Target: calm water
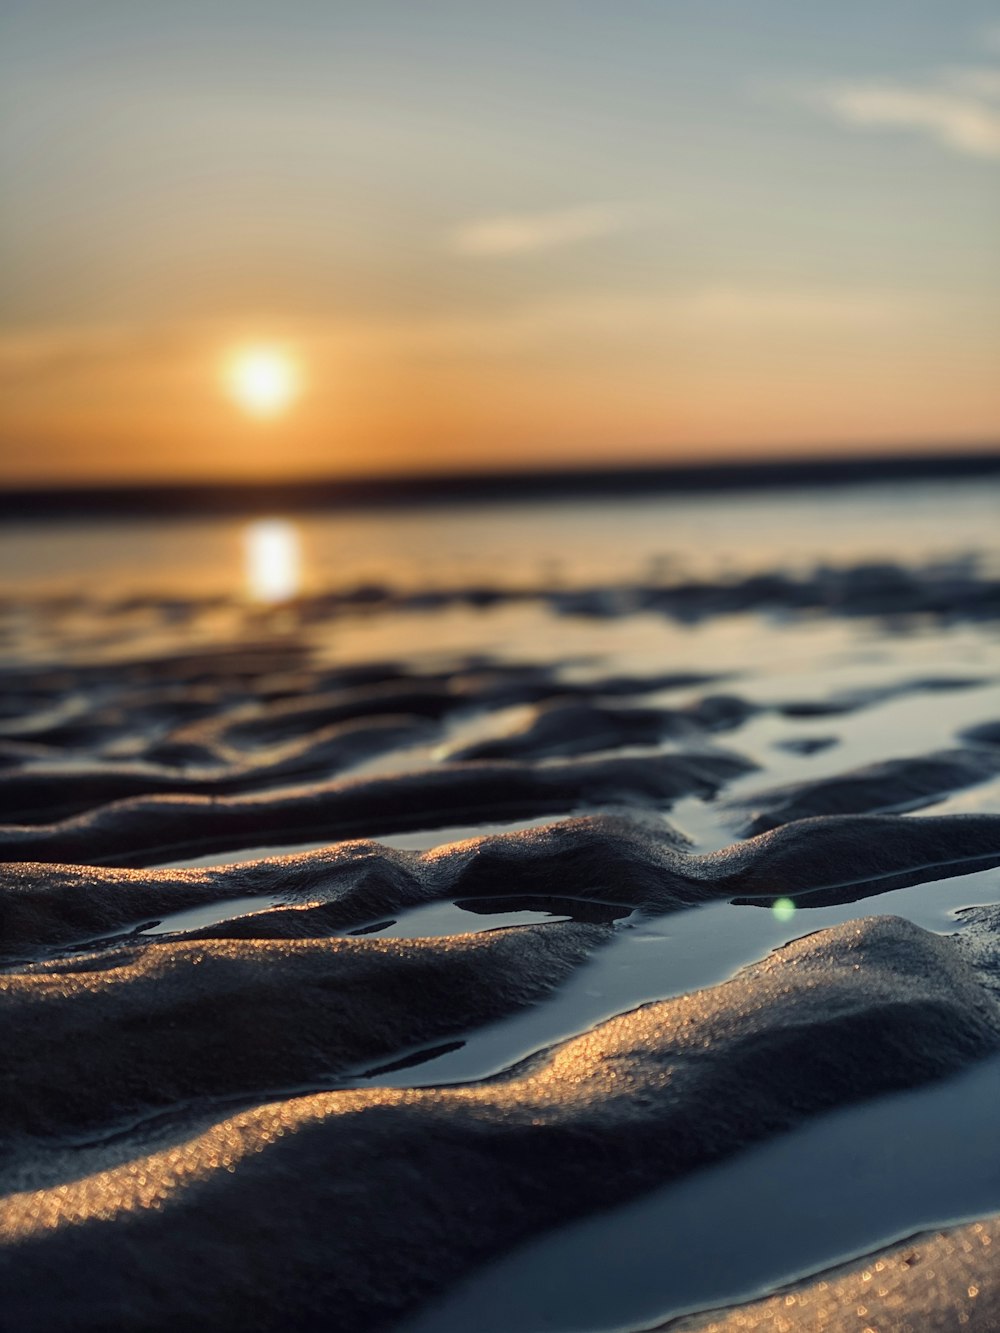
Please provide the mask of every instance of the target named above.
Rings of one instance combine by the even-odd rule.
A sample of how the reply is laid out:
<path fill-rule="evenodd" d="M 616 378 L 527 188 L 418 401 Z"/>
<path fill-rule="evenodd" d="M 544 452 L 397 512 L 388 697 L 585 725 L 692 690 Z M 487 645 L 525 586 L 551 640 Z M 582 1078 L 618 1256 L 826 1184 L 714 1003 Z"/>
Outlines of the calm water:
<path fill-rule="evenodd" d="M 864 560 L 928 562 L 974 554 L 991 570 L 1000 565 L 1000 481 L 980 478 L 974 482 L 890 484 L 771 493 L 757 492 L 628 500 L 434 507 L 334 513 L 297 519 L 304 591 L 386 580 L 394 586 L 426 588 L 460 581 L 507 585 L 542 579 L 574 587 L 662 574 L 712 577 L 779 568 L 799 572 L 820 564 L 846 564 Z M 246 524 L 233 519 L 7 524 L 0 534 L 0 581 L 10 589 L 80 591 L 92 596 L 155 591 L 179 595 L 240 595 L 246 586 Z"/>

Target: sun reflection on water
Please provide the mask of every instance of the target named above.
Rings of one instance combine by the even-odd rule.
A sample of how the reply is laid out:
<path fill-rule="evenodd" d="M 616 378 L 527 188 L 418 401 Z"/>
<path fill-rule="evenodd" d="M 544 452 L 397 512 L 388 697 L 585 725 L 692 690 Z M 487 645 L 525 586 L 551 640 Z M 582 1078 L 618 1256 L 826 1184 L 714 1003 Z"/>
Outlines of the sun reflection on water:
<path fill-rule="evenodd" d="M 302 575 L 301 546 L 299 533 L 295 524 L 287 520 L 271 518 L 254 521 L 247 526 L 244 534 L 247 584 L 250 597 L 255 601 L 270 604 L 285 602 L 295 597 L 300 590 Z"/>

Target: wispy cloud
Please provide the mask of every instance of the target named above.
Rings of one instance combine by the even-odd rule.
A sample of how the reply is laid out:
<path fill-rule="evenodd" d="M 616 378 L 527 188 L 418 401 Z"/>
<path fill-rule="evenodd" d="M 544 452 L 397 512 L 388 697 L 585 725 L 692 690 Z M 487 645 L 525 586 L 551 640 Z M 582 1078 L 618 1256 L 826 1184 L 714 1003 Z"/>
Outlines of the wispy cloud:
<path fill-rule="evenodd" d="M 863 127 L 903 129 L 926 133 L 944 146 L 965 154 L 987 157 L 1000 157 L 1000 108 L 995 108 L 972 96 L 945 90 L 927 90 L 875 85 L 849 85 L 830 92 L 828 102 L 830 109 L 846 122 Z"/>
<path fill-rule="evenodd" d="M 452 238 L 454 248 L 461 254 L 477 257 L 504 257 L 566 246 L 631 230 L 649 220 L 649 211 L 633 205 L 611 204 L 595 204 L 550 212 L 502 215 L 473 221 L 458 228 Z"/>
<path fill-rule="evenodd" d="M 306 365 L 344 365 L 357 354 L 365 365 L 381 359 L 410 361 L 415 353 L 475 358 L 503 356 L 535 358 L 549 350 L 561 353 L 570 347 L 621 347 L 624 331 L 646 348 L 697 337 L 751 339 L 765 344 L 768 339 L 913 328 L 934 307 L 920 298 L 879 290 L 805 287 L 764 287 L 723 282 L 682 291 L 649 291 L 638 296 L 598 292 L 519 304 L 501 313 L 341 319 L 326 317 L 281 322 L 283 336 L 299 347 Z M 30 390 L 80 379 L 103 384 L 139 370 L 159 375 L 191 372 L 202 383 L 225 351 L 247 340 L 246 326 L 222 321 L 181 321 L 151 325 L 99 325 L 27 330 L 0 330 L 0 382 L 7 391 Z"/>
<path fill-rule="evenodd" d="M 847 124 L 863 129 L 883 129 L 907 131 L 924 134 L 948 149 L 967 155 L 1000 159 L 1000 70 L 993 67 L 953 67 L 942 71 L 924 83 L 850 82 L 830 86 L 809 95 L 808 100 Z"/>
<path fill-rule="evenodd" d="M 162 324 L 154 326 L 116 324 L 74 327 L 56 326 L 24 332 L 16 330 L 0 330 L 0 384 L 10 385 L 58 375 L 89 373 L 103 366 L 117 366 L 138 359 L 152 360 L 181 356 L 191 352 L 191 331 L 179 325 Z"/>
<path fill-rule="evenodd" d="M 856 329 L 898 324 L 912 319 L 918 308 L 918 304 L 897 294 L 888 295 L 875 291 L 859 291 L 783 288 L 765 290 L 734 285 L 713 285 L 691 294 L 675 303 L 677 315 L 699 323 L 712 325 L 721 330 L 748 328 L 764 332 L 769 330 L 843 327 Z"/>
<path fill-rule="evenodd" d="M 679 343 L 690 347 L 693 339 L 752 341 L 761 347 L 774 339 L 883 335 L 914 329 L 934 306 L 919 297 L 892 292 L 814 288 L 764 288 L 722 283 L 681 292 L 651 291 L 641 295 L 617 296 L 605 292 L 529 302 L 498 314 L 439 317 L 369 327 L 363 335 L 384 354 L 424 352 L 437 355 L 444 351 L 473 359 L 484 357 L 538 357 L 575 348 L 667 347 Z"/>
<path fill-rule="evenodd" d="M 952 67 L 946 70 L 944 76 L 949 85 L 957 90 L 988 101 L 1000 102 L 1000 67 L 982 66 L 972 67 Z"/>

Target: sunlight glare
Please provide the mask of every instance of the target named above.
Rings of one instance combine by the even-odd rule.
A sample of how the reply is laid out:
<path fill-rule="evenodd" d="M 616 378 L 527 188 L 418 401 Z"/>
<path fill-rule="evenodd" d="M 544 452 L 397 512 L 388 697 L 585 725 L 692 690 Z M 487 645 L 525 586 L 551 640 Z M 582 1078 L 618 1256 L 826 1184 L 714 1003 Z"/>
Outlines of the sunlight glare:
<path fill-rule="evenodd" d="M 237 404 L 251 415 L 263 418 L 277 416 L 290 406 L 300 392 L 300 376 L 299 369 L 293 357 L 281 348 L 272 346 L 256 346 L 243 349 L 232 356 L 227 365 L 225 379 L 228 391 Z"/>
<path fill-rule="evenodd" d="M 249 594 L 255 601 L 273 604 L 291 600 L 299 591 L 301 580 L 301 553 L 298 530 L 292 522 L 280 519 L 265 519 L 250 523 L 245 531 L 246 572 Z"/>

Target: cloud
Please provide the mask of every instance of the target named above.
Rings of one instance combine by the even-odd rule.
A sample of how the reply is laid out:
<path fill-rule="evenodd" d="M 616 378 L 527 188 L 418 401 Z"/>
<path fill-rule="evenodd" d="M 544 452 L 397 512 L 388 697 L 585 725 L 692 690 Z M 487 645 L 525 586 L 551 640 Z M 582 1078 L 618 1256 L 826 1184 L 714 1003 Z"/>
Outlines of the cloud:
<path fill-rule="evenodd" d="M 647 214 L 634 206 L 598 204 L 542 213 L 501 215 L 468 223 L 457 229 L 452 238 L 455 249 L 461 254 L 477 257 L 504 257 L 560 247 L 620 233 L 641 225 Z"/>
<path fill-rule="evenodd" d="M 892 128 L 924 132 L 940 143 L 964 154 L 987 157 L 1000 157 L 1000 111 L 973 97 L 954 92 L 859 85 L 846 87 L 832 92 L 829 101 L 830 109 L 847 122 L 863 127 Z"/>
<path fill-rule="evenodd" d="M 370 326 L 364 333 L 369 345 L 383 355 L 455 355 L 473 360 L 484 357 L 539 358 L 551 353 L 576 355 L 581 347 L 634 354 L 637 347 L 657 350 L 657 356 L 672 346 L 706 346 L 705 340 L 735 339 L 744 347 L 748 340 L 763 345 L 771 339 L 817 338 L 876 335 L 912 330 L 934 306 L 913 294 L 863 289 L 746 286 L 737 282 L 712 284 L 683 291 L 650 291 L 641 295 L 614 295 L 607 292 L 580 293 L 573 297 L 532 301 L 498 314 L 432 317 Z"/>
<path fill-rule="evenodd" d="M 714 285 L 693 293 L 676 303 L 677 313 L 693 321 L 714 325 L 721 329 L 753 328 L 761 330 L 791 328 L 869 327 L 896 323 L 912 318 L 915 312 L 915 303 L 895 294 L 888 296 L 878 292 L 788 288 L 767 290 L 737 286 Z"/>
<path fill-rule="evenodd" d="M 372 365 L 384 360 L 409 363 L 415 355 L 462 357 L 536 357 L 548 351 L 584 346 L 607 348 L 633 347 L 635 341 L 651 349 L 696 338 L 766 339 L 913 328 L 933 307 L 920 298 L 895 292 L 864 289 L 747 286 L 736 280 L 677 290 L 617 296 L 605 291 L 580 293 L 570 298 L 529 301 L 500 313 L 336 319 L 328 317 L 279 321 L 277 337 L 293 341 L 306 365 Z M 201 381 L 219 364 L 225 351 L 246 341 L 251 332 L 244 324 L 221 321 L 183 321 L 150 325 L 102 325 L 0 331 L 0 382 L 6 390 L 34 391 L 73 380 L 108 382 L 108 375 L 191 372 Z"/>
<path fill-rule="evenodd" d="M 953 67 L 945 71 L 945 77 L 950 85 L 959 91 L 987 101 L 1000 101 L 1000 67 L 983 67 Z"/>
<path fill-rule="evenodd" d="M 104 366 L 118 366 L 137 359 L 151 360 L 176 358 L 190 353 L 192 342 L 189 328 L 174 324 L 142 325 L 115 324 L 73 327 L 59 326 L 22 332 L 16 329 L 0 330 L 0 384 L 8 385 L 44 379 L 54 375 L 73 375 L 90 373 Z"/>
<path fill-rule="evenodd" d="M 11 383 L 47 375 L 52 371 L 84 369 L 97 362 L 121 353 L 128 340 L 127 332 L 114 326 L 80 330 L 56 328 L 26 332 L 10 331 L 0 332 L 0 383 Z"/>
<path fill-rule="evenodd" d="M 966 155 L 1000 159 L 1000 70 L 990 67 L 958 68 L 945 69 L 924 84 L 868 83 L 845 83 L 825 88 L 808 99 L 847 124 L 863 129 L 888 129 L 922 133 L 947 148 Z"/>

